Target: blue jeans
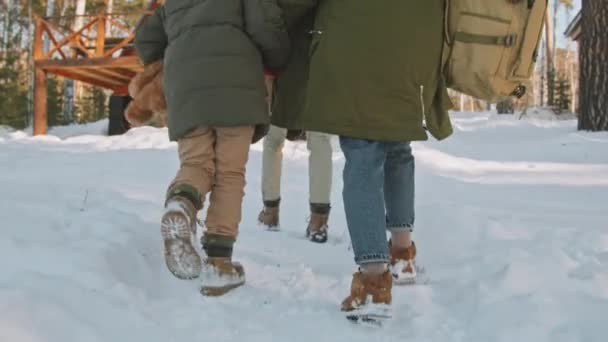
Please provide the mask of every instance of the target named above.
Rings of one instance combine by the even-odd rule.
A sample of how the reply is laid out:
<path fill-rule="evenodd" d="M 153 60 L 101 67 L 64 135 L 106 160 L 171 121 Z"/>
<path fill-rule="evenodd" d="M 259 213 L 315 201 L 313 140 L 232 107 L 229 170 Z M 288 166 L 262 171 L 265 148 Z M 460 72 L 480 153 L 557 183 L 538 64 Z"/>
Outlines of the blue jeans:
<path fill-rule="evenodd" d="M 394 231 L 411 230 L 414 222 L 414 159 L 409 142 L 394 142 L 374 141 L 340 136 L 340 144 L 346 160 L 343 173 L 343 199 L 348 227 L 355 256 L 355 262 L 360 265 L 366 263 L 389 262 L 389 253 L 385 230 Z"/>

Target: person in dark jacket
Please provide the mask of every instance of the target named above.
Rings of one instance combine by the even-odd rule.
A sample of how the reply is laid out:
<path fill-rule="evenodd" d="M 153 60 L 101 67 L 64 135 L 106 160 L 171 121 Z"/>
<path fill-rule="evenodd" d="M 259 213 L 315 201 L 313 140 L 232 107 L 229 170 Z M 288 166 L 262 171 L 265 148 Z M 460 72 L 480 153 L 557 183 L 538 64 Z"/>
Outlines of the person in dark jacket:
<path fill-rule="evenodd" d="M 289 52 L 289 40 L 281 11 L 274 0 L 167 0 L 152 15 L 143 21 L 136 31 L 135 45 L 138 55 L 145 66 L 163 59 L 163 87 L 167 105 L 169 138 L 178 143 L 180 167 L 167 191 L 165 209 L 161 222 L 161 227 L 166 265 L 177 278 L 188 279 L 201 277 L 201 292 L 206 295 L 221 295 L 245 282 L 244 268 L 232 260 L 232 250 L 238 233 L 245 182 L 245 168 L 255 125 L 269 124 L 263 69 L 279 70 L 286 63 Z M 196 215 L 203 207 L 203 201 L 208 194 L 210 199 L 202 242 L 207 257 L 202 261 L 191 241 L 196 232 L 197 222 Z"/>
<path fill-rule="evenodd" d="M 309 51 L 315 12 L 311 10 L 296 21 L 291 21 L 294 16 L 285 16 L 291 43 L 291 52 L 289 61 L 280 74 L 270 76 L 272 96 L 271 115 L 271 126 L 263 144 L 262 187 L 263 208 L 258 217 L 258 221 L 269 230 L 274 231 L 279 230 L 280 214 L 282 164 L 284 143 L 286 139 L 292 140 L 292 135 L 300 135 L 301 131 L 290 131 L 280 127 L 289 127 L 289 119 L 298 116 L 303 109 L 309 63 Z M 317 243 L 325 243 L 328 239 L 328 223 L 331 206 L 330 202 L 333 172 L 331 135 L 311 131 L 304 133 L 309 153 L 309 206 L 310 218 L 305 230 L 306 237 L 311 241 Z M 291 0 L 279 0 L 279 5 L 283 7 L 284 13 L 290 14 L 299 9 Z"/>

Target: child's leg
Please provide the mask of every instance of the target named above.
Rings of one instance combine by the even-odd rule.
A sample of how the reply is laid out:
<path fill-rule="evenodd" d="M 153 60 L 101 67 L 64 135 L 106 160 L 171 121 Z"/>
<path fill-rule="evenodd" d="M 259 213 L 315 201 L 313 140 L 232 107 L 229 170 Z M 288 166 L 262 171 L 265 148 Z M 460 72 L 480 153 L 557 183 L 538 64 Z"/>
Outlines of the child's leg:
<path fill-rule="evenodd" d="M 264 202 L 264 207 L 258 217 L 258 221 L 270 230 L 277 230 L 279 223 L 279 211 L 282 165 L 284 141 L 286 136 L 287 130 L 276 126 L 271 125 L 268 134 L 265 138 L 263 144 L 262 186 L 262 198 Z"/>
<path fill-rule="evenodd" d="M 238 233 L 238 226 L 241 220 L 241 210 L 244 194 L 246 165 L 254 127 L 247 126 L 242 127 L 216 128 L 215 161 L 215 182 L 210 197 L 210 203 L 205 224 L 207 228 L 206 234 L 207 238 L 217 236 L 220 246 L 205 246 L 210 257 L 217 256 L 230 256 L 228 250 L 218 251 L 221 255 L 211 255 L 209 248 L 224 247 L 231 249 Z"/>
<path fill-rule="evenodd" d="M 333 173 L 331 135 L 316 132 L 306 131 L 307 147 L 309 151 L 309 189 L 310 215 L 310 220 L 306 230 L 306 234 L 309 239 L 314 242 L 323 243 L 327 241 L 328 235 L 328 221 L 330 209 L 330 198 Z"/>
<path fill-rule="evenodd" d="M 196 212 L 201 209 L 204 196 L 210 190 L 215 171 L 214 164 L 214 143 L 215 137 L 213 131 L 208 128 L 199 128 L 177 142 L 180 161 L 180 168 L 175 178 L 169 187 L 166 200 L 166 209 L 161 222 L 161 231 L 164 242 L 164 249 L 165 259 L 168 269 L 177 277 L 183 279 L 190 279 L 198 277 L 201 271 L 201 259 L 191 243 L 196 231 Z"/>
<path fill-rule="evenodd" d="M 263 146 L 262 187 L 263 201 L 276 201 L 280 199 L 280 186 L 283 154 L 282 151 L 284 144 L 286 133 L 286 129 L 270 125 L 269 134 L 265 138 Z"/>
<path fill-rule="evenodd" d="M 216 128 L 215 163 L 216 171 L 215 182 L 210 197 L 210 203 L 205 224 L 207 228 L 203 240 L 203 247 L 208 257 L 203 263 L 201 279 L 201 291 L 204 295 L 213 296 L 219 296 L 245 283 L 244 269 L 240 264 L 232 262 L 232 248 L 238 233 L 238 226 L 241 220 L 241 211 L 244 194 L 246 165 L 248 158 L 249 148 L 254 131 L 254 127 L 233 127 L 231 128 Z"/>
<path fill-rule="evenodd" d="M 172 182 L 167 192 L 167 199 L 179 194 L 186 197 L 191 200 L 198 210 L 202 209 L 203 202 L 206 195 L 211 189 L 215 176 L 215 152 L 214 148 L 215 140 L 215 133 L 212 129 L 200 127 L 195 130 L 182 139 L 178 140 L 178 151 L 180 162 L 180 167 L 175 178 Z"/>
<path fill-rule="evenodd" d="M 333 173 L 331 135 L 309 131 L 306 132 L 307 138 L 307 147 L 310 153 L 309 156 L 309 200 L 311 204 L 330 204 L 330 199 Z"/>

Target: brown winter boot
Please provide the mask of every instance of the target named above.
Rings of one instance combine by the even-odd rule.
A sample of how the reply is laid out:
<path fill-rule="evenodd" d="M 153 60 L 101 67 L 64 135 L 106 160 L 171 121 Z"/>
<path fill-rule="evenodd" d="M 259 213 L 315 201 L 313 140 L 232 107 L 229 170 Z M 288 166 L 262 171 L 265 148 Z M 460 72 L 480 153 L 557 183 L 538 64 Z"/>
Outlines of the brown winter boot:
<path fill-rule="evenodd" d="M 342 303 L 341 310 L 347 313 L 347 318 L 354 321 L 362 320 L 365 321 L 372 321 L 386 319 L 391 317 L 390 311 L 390 307 L 392 300 L 392 275 L 387 271 L 381 274 L 367 274 L 360 271 L 353 274 L 351 286 L 351 293 Z"/>
<path fill-rule="evenodd" d="M 194 204 L 190 200 L 183 196 L 173 196 L 168 199 L 166 203 L 166 208 L 161 220 L 161 233 L 164 244 L 164 255 L 166 264 L 170 272 L 176 277 L 182 279 L 192 279 L 199 276 L 201 269 L 201 261 L 200 257 L 192 243 L 192 239 L 195 235 L 196 231 L 196 218 L 197 210 Z"/>
<path fill-rule="evenodd" d="M 279 222 L 279 210 L 280 200 L 276 200 L 274 201 L 264 201 L 264 206 L 263 210 L 259 213 L 258 219 L 259 223 L 263 225 L 267 230 L 272 231 L 277 231 L 280 229 Z"/>
<path fill-rule="evenodd" d="M 391 260 L 390 267 L 393 278 L 396 285 L 406 285 L 416 283 L 417 274 L 415 265 L 416 251 L 416 246 L 414 242 L 406 249 L 393 247 L 389 240 L 389 248 L 391 256 Z"/>
<path fill-rule="evenodd" d="M 245 274 L 243 266 L 241 264 L 234 262 L 228 257 L 208 257 L 203 263 L 201 274 L 201 286 L 200 290 L 203 295 L 208 296 L 221 296 L 234 289 L 241 286 L 245 283 Z"/>
<path fill-rule="evenodd" d="M 330 204 L 323 204 L 311 203 L 310 206 L 311 214 L 310 218 L 309 223 L 306 230 L 306 235 L 309 240 L 313 242 L 320 243 L 325 243 L 328 238 L 328 221 L 330 209 Z"/>

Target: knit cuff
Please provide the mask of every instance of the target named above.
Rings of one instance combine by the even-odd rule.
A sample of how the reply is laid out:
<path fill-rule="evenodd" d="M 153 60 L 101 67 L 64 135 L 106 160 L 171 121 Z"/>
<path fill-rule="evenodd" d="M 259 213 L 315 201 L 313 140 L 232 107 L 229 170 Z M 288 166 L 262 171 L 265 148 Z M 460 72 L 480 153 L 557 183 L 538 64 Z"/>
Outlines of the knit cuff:
<path fill-rule="evenodd" d="M 279 199 L 273 200 L 264 200 L 264 206 L 267 208 L 275 208 L 279 207 L 280 203 L 280 197 Z"/>
<path fill-rule="evenodd" d="M 232 256 L 233 246 L 235 242 L 235 238 L 233 237 L 214 234 L 205 233 L 201 239 L 202 246 L 204 250 L 208 257 L 224 257 L 229 258 Z"/>
<path fill-rule="evenodd" d="M 193 186 L 189 184 L 185 183 L 180 184 L 176 184 L 172 186 L 167 190 L 166 197 L 166 202 L 173 198 L 177 196 L 181 196 L 186 198 L 191 201 L 194 206 L 197 210 L 202 210 L 202 201 L 199 193 L 197 189 Z"/>
<path fill-rule="evenodd" d="M 330 204 L 326 203 L 310 203 L 310 209 L 311 213 L 325 215 L 329 214 L 331 208 Z"/>

